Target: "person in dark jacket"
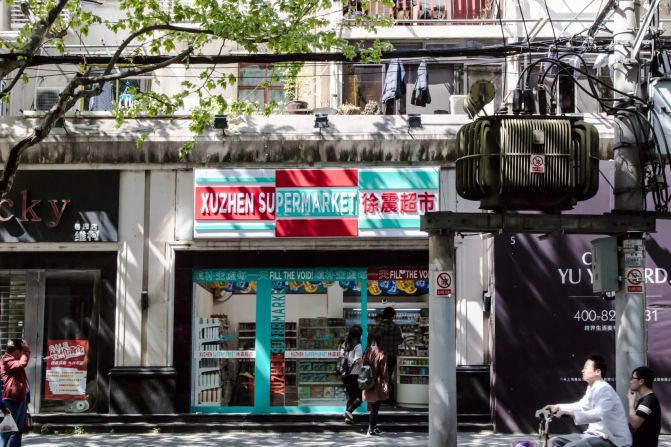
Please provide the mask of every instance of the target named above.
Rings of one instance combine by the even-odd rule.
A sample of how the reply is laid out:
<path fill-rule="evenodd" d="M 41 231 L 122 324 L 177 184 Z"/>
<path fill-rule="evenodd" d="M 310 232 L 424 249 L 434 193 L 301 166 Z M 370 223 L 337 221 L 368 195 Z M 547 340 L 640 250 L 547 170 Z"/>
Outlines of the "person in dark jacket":
<path fill-rule="evenodd" d="M 382 433 L 377 424 L 378 415 L 381 403 L 389 398 L 389 387 L 386 356 L 381 346 L 381 338 L 379 334 L 373 331 L 369 336 L 366 350 L 363 355 L 363 364 L 370 365 L 373 372 L 375 383 L 374 388 L 367 390 L 363 390 L 363 400 L 369 404 L 369 417 L 368 436 L 380 436 Z"/>
<path fill-rule="evenodd" d="M 387 307 L 383 310 L 382 319 L 375 327 L 375 331 L 380 336 L 381 342 L 381 348 L 385 353 L 386 363 L 387 361 L 386 369 L 388 373 L 389 392 L 390 398 L 388 403 L 392 405 L 397 405 L 396 399 L 395 388 L 392 380 L 396 367 L 399 350 L 399 346 L 403 341 L 402 333 L 400 328 L 394 321 L 396 310 L 392 307 Z"/>
<path fill-rule="evenodd" d="M 25 425 L 28 399 L 28 382 L 25 370 L 28 364 L 30 357 L 30 350 L 26 341 L 19 339 L 12 339 L 7 342 L 6 351 L 3 355 L 0 361 L 0 375 L 3 384 L 2 397 L 6 406 L 11 413 L 19 429 L 17 432 L 7 432 L 1 434 L 2 443 L 2 447 L 20 447 L 22 442 L 22 432 Z"/>
<path fill-rule="evenodd" d="M 631 447 L 656 447 L 658 444 L 658 440 L 661 427 L 661 408 L 660 403 L 652 388 L 655 377 L 654 371 L 644 365 L 633 370 L 630 381 L 630 390 L 628 394 L 628 410 L 629 427 L 632 432 L 633 442 Z"/>

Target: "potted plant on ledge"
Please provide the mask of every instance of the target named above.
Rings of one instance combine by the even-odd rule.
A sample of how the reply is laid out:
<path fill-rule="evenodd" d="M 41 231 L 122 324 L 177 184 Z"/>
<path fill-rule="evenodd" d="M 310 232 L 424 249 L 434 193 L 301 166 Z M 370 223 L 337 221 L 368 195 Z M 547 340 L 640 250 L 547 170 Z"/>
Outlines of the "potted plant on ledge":
<path fill-rule="evenodd" d="M 308 103 L 300 98 L 300 91 L 301 81 L 299 78 L 299 73 L 302 67 L 302 64 L 290 64 L 285 70 L 285 81 L 284 85 L 285 89 L 285 95 L 288 100 L 286 107 L 286 114 L 309 114 Z"/>

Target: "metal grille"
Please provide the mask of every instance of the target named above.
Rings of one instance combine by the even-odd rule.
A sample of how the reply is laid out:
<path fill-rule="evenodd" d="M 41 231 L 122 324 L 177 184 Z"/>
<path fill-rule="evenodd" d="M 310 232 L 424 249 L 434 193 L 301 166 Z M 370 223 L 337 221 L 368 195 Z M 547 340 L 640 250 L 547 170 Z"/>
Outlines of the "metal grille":
<path fill-rule="evenodd" d="M 25 273 L 0 271 L 0 342 L 3 346 L 9 338 L 23 338 L 25 311 L 26 285 L 26 277 Z"/>
<path fill-rule="evenodd" d="M 501 149 L 501 191 L 550 192 L 560 193 L 575 186 L 574 170 L 575 164 L 575 153 L 578 148 L 573 144 L 571 132 L 572 124 L 570 120 L 555 120 L 551 119 L 539 120 L 510 119 L 501 121 L 500 145 Z M 530 170 L 532 156 L 537 153 L 543 154 L 545 158 L 545 171 L 544 175 L 533 174 Z M 534 144 L 534 136 L 536 132 L 543 135 L 544 144 L 538 145 Z"/>

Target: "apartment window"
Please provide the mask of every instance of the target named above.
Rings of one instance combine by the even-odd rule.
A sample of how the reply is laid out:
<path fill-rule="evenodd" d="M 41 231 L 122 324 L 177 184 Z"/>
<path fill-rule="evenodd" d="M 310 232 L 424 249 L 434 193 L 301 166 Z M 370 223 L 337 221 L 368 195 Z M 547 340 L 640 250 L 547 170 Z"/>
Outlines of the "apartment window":
<path fill-rule="evenodd" d="M 265 106 L 273 102 L 281 106 L 285 105 L 287 101 L 284 86 L 284 82 L 281 78 L 277 78 L 277 73 L 273 73 L 273 69 L 271 65 L 243 65 L 239 67 L 238 88 L 238 99 L 241 101 L 248 101 L 253 103 L 257 103 L 261 106 Z M 275 74 L 275 79 L 272 78 Z"/>
<path fill-rule="evenodd" d="M 346 102 L 362 108 L 362 110 L 369 101 L 374 101 L 380 104 L 385 70 L 384 65 L 368 65 L 354 64 L 344 66 L 344 97 Z"/>
<path fill-rule="evenodd" d="M 129 107 L 133 105 L 138 93 L 151 91 L 151 77 L 134 77 L 132 78 L 127 78 L 105 83 L 100 95 L 93 97 L 84 100 L 82 110 L 87 111 L 112 111 L 114 102 L 123 107 Z"/>

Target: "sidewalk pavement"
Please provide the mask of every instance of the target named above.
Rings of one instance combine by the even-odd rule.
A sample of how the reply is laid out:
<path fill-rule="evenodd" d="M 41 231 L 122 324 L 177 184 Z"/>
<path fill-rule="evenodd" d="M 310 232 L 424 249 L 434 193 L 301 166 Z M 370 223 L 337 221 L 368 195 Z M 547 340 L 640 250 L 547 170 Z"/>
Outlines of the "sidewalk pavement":
<path fill-rule="evenodd" d="M 361 447 L 377 446 L 392 447 L 415 447 L 428 445 L 428 433 L 386 433 L 379 437 L 367 437 L 361 432 L 331 432 L 287 433 L 253 431 L 255 432 L 196 433 L 184 434 L 161 433 L 139 434 L 86 434 L 82 435 L 64 434 L 45 435 L 29 434 L 24 437 L 23 446 L 64 447 L 129 447 L 153 447 L 157 446 L 174 447 L 191 446 L 189 447 L 248 446 L 260 447 L 267 446 L 344 446 Z M 498 446 L 513 447 L 519 440 L 536 440 L 536 435 L 502 435 L 483 432 L 484 433 L 458 433 L 458 446 Z M 659 447 L 671 447 L 671 434 L 660 437 Z"/>

